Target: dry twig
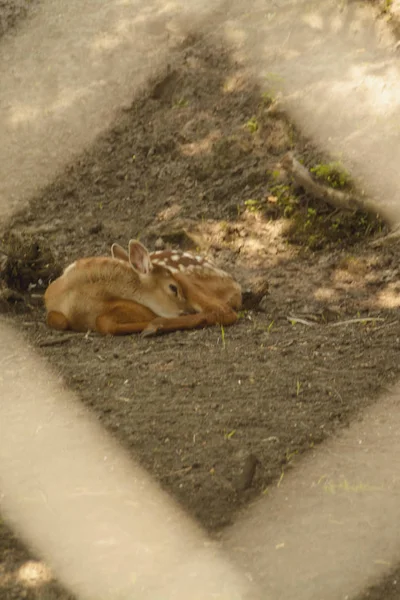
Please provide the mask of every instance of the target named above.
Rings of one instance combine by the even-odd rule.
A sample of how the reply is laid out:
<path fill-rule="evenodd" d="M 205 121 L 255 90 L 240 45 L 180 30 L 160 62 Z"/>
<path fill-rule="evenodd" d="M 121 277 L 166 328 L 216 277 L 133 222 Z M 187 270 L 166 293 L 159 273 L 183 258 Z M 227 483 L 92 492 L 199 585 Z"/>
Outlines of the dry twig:
<path fill-rule="evenodd" d="M 311 327 L 316 325 L 316 323 L 302 318 L 300 318 L 293 316 L 287 316 L 286 319 L 293 324 L 296 323 L 302 324 L 307 326 L 311 326 Z"/>
<path fill-rule="evenodd" d="M 356 318 L 337 322 L 331 323 L 328 325 L 332 327 L 345 325 L 352 324 L 369 322 L 384 321 L 386 320 L 384 318 L 376 317 L 371 317 L 369 318 Z"/>
<path fill-rule="evenodd" d="M 66 335 L 55 338 L 48 338 L 38 342 L 38 346 L 41 347 L 49 347 L 67 344 L 68 343 L 73 339 L 77 339 L 76 335 L 74 334 L 69 334 L 71 335 Z"/>

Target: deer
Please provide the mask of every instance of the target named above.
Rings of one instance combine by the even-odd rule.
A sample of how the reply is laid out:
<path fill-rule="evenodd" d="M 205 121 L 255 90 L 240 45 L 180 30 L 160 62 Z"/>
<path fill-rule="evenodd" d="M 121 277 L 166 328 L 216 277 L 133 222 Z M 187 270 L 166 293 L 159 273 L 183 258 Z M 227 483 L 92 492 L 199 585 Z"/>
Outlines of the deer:
<path fill-rule="evenodd" d="M 153 265 L 167 269 L 175 279 L 188 303 L 189 307 L 187 314 L 173 318 L 158 317 L 149 323 L 142 335 L 149 335 L 153 333 L 180 330 L 191 329 L 219 324 L 225 326 L 233 325 L 238 319 L 238 311 L 242 304 L 242 292 L 240 284 L 229 274 L 215 265 L 212 261 L 201 255 L 179 250 L 156 250 L 148 255 Z M 112 257 L 123 262 L 129 261 L 129 255 L 119 244 L 114 243 L 111 248 Z"/>
<path fill-rule="evenodd" d="M 127 253 L 119 244 L 112 244 L 111 257 L 92 257 L 79 259 L 68 266 L 60 277 L 49 284 L 44 296 L 48 327 L 61 331 L 70 330 L 81 332 L 93 331 L 105 335 L 119 335 L 139 333 L 145 336 L 161 332 L 198 328 L 216 324 L 227 325 L 233 324 L 238 319 L 237 312 L 241 302 L 241 287 L 229 275 L 201 257 L 182 252 L 164 251 L 151 253 L 137 240 L 130 240 Z"/>

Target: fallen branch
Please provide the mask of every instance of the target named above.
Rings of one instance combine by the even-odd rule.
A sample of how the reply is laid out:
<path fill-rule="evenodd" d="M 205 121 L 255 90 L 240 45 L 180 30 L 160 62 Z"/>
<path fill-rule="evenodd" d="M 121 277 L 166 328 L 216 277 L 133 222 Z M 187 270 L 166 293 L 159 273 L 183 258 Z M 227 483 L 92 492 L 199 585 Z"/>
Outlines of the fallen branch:
<path fill-rule="evenodd" d="M 289 152 L 284 157 L 281 162 L 282 166 L 293 178 L 296 184 L 317 200 L 324 201 L 336 209 L 343 211 L 354 211 L 359 209 L 372 214 L 376 216 L 378 212 L 376 206 L 369 201 L 363 200 L 348 193 L 342 191 L 336 190 L 316 182 L 305 167 Z"/>
<path fill-rule="evenodd" d="M 385 321 L 385 319 L 383 318 L 376 317 L 373 317 L 369 318 L 358 318 L 341 321 L 328 324 L 332 327 L 345 325 L 359 323 L 371 322 L 380 321 Z"/>
<path fill-rule="evenodd" d="M 334 327 L 353 324 L 360 323 L 373 322 L 377 322 L 377 321 L 381 322 L 385 321 L 385 318 L 377 317 L 367 317 L 363 318 L 357 318 L 326 324 L 329 326 Z M 286 318 L 289 322 L 293 324 L 297 323 L 312 327 L 316 325 L 316 323 L 305 319 L 292 316 L 287 316 Z"/>
<path fill-rule="evenodd" d="M 400 238 L 400 225 L 398 225 L 387 234 L 378 238 L 373 240 L 370 244 L 371 247 L 376 248 L 380 248 L 386 245 L 399 240 Z"/>

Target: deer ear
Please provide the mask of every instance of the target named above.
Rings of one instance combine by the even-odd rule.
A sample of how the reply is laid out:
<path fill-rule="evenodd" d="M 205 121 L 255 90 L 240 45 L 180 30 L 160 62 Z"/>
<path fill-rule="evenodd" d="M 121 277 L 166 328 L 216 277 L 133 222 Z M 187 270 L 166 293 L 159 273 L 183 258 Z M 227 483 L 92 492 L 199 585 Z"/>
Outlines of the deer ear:
<path fill-rule="evenodd" d="M 133 268 L 137 271 L 142 274 L 148 274 L 152 269 L 152 265 L 149 253 L 147 249 L 137 240 L 130 240 L 129 245 L 129 260 Z"/>
<path fill-rule="evenodd" d="M 116 243 L 114 243 L 111 248 L 111 253 L 113 258 L 116 259 L 124 261 L 129 262 L 129 256 L 127 252 L 120 245 Z"/>

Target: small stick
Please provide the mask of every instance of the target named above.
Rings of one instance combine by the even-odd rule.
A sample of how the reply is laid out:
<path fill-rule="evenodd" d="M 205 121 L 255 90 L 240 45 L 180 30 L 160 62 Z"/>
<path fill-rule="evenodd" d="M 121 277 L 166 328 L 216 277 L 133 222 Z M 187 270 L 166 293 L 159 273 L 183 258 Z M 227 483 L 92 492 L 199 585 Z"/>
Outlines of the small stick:
<path fill-rule="evenodd" d="M 294 323 L 299 323 L 311 327 L 316 325 L 317 324 L 311 321 L 293 316 L 287 316 L 286 318 L 289 322 Z"/>
<path fill-rule="evenodd" d="M 69 335 L 65 336 L 54 339 L 46 339 L 38 343 L 39 348 L 40 347 L 50 347 L 54 346 L 63 345 L 67 343 L 73 339 L 77 339 L 77 337 L 74 333 Z"/>
<path fill-rule="evenodd" d="M 370 322 L 379 321 L 385 321 L 385 319 L 383 318 L 375 317 L 372 317 L 368 318 L 356 318 L 338 322 L 331 323 L 328 325 L 332 327 L 351 324 L 358 323 Z"/>

